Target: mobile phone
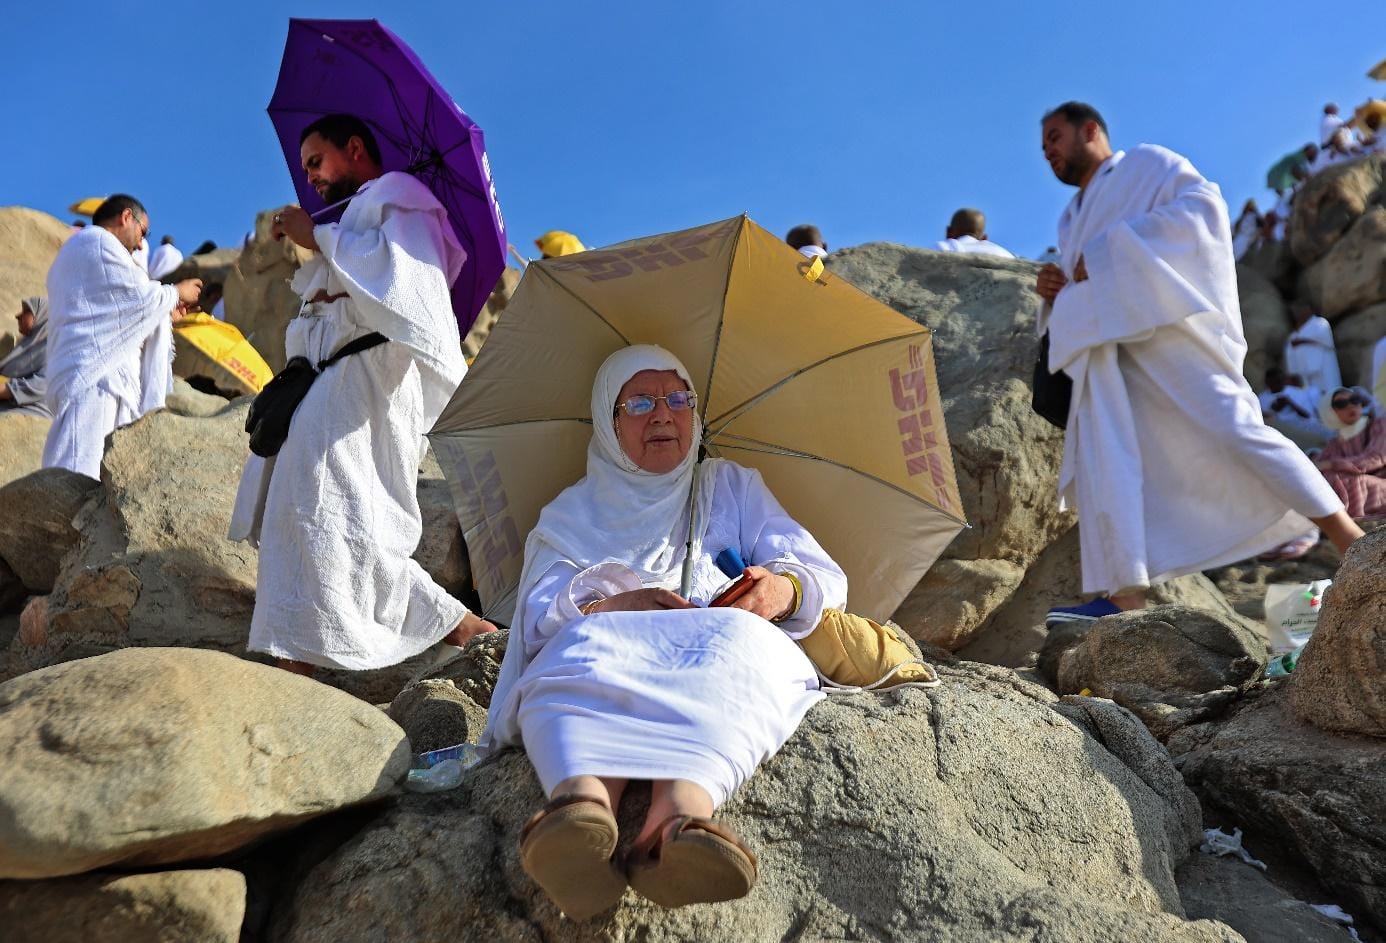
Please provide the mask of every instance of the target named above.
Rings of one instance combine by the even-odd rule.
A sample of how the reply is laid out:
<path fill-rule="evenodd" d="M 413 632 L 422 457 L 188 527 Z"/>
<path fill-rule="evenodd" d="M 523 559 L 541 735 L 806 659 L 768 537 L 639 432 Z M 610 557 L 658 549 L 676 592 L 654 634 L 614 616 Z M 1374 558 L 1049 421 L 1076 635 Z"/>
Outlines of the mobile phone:
<path fill-rule="evenodd" d="M 743 575 L 708 603 L 708 607 L 728 607 L 748 592 L 756 580 L 748 575 Z"/>

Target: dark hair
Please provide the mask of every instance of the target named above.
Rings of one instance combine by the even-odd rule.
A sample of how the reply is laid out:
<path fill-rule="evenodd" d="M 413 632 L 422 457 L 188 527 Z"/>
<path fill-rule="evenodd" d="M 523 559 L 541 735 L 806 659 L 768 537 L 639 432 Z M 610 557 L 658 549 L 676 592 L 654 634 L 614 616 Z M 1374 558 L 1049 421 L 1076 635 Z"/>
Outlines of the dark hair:
<path fill-rule="evenodd" d="M 974 237 L 979 238 L 985 234 L 986 224 L 985 214 L 974 208 L 961 208 L 954 213 L 950 221 L 949 228 Z"/>
<path fill-rule="evenodd" d="M 1081 129 L 1087 122 L 1092 121 L 1096 122 L 1105 135 L 1109 135 L 1107 124 L 1096 108 L 1089 104 L 1077 101 L 1069 101 L 1061 104 L 1045 114 L 1042 119 L 1042 124 L 1055 116 L 1061 116 L 1076 128 Z"/>
<path fill-rule="evenodd" d="M 92 218 L 93 224 L 100 225 L 117 220 L 128 209 L 133 210 L 137 216 L 143 216 L 147 218 L 148 214 L 142 203 L 134 197 L 124 194 L 114 194 L 106 199 L 95 211 Z"/>
<path fill-rule="evenodd" d="M 800 249 L 812 245 L 822 246 L 824 241 L 819 228 L 813 225 L 805 224 L 793 227 L 787 234 L 785 240 L 788 245 L 795 249 Z"/>
<path fill-rule="evenodd" d="M 360 137 L 368 155 L 377 166 L 382 164 L 381 153 L 374 134 L 363 120 L 353 115 L 345 114 L 330 114 L 316 120 L 306 127 L 300 135 L 300 146 L 311 135 L 316 133 L 339 148 L 345 148 L 352 137 Z"/>

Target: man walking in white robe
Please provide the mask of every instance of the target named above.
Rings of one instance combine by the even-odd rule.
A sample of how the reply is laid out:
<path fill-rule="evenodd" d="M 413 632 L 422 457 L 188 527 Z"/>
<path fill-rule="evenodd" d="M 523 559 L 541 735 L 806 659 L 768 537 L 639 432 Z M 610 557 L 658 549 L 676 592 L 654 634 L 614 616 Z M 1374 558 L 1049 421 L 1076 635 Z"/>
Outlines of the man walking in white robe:
<path fill-rule="evenodd" d="M 1146 590 L 1153 583 L 1253 556 L 1302 534 L 1313 520 L 1341 551 L 1362 534 L 1314 466 L 1287 438 L 1264 425 L 1258 400 L 1241 374 L 1246 345 L 1241 327 L 1228 213 L 1219 191 L 1179 155 L 1151 144 L 1113 154 L 1101 116 L 1089 105 L 1069 101 L 1044 117 L 1041 146 L 1057 178 L 1079 189 L 1059 222 L 1061 263 L 1041 268 L 1035 288 L 1047 303 L 1038 326 L 1050 336 L 1049 369 L 1067 373 L 1074 381 L 1059 484 L 1062 501 L 1078 511 L 1084 591 L 1108 594 L 1086 606 L 1051 609 L 1048 622 L 1081 621 L 1144 605 Z"/>
<path fill-rule="evenodd" d="M 171 286 L 153 282 L 132 258 L 148 230 L 149 218 L 142 204 L 128 195 L 118 194 L 107 199 L 93 216 L 93 225 L 73 234 L 61 248 L 47 275 L 49 314 L 46 403 L 54 418 L 44 447 L 43 466 L 64 468 L 98 479 L 105 438 L 110 432 L 163 405 L 172 387 L 172 316 L 181 307 L 197 300 L 202 281 L 192 278 Z"/>
<path fill-rule="evenodd" d="M 1295 326 L 1287 339 L 1284 350 L 1285 372 L 1299 375 L 1306 386 L 1322 392 L 1329 392 L 1342 386 L 1341 373 L 1331 326 L 1325 318 L 1314 314 L 1308 305 L 1297 301 L 1291 309 Z"/>
<path fill-rule="evenodd" d="M 368 127 L 352 115 L 329 115 L 308 126 L 301 140 L 301 159 L 309 181 L 328 204 L 351 200 L 339 223 L 318 225 L 302 209 L 290 206 L 275 216 L 274 233 L 316 253 L 296 274 L 291 285 L 305 303 L 287 329 L 286 352 L 318 364 L 354 340 L 377 331 L 388 341 L 347 357 L 322 371 L 296 410 L 280 452 L 270 460 L 251 455 L 246 462 L 228 536 L 259 546 L 257 593 L 248 647 L 274 656 L 288 670 L 310 675 L 316 666 L 363 670 L 396 664 L 442 641 L 459 646 L 477 633 L 495 630 L 438 586 L 412 557 L 423 529 L 415 488 L 426 435 L 466 372 L 448 289 L 467 258 L 448 221 L 446 210 L 423 184 L 405 172 L 382 173 L 379 149 Z"/>

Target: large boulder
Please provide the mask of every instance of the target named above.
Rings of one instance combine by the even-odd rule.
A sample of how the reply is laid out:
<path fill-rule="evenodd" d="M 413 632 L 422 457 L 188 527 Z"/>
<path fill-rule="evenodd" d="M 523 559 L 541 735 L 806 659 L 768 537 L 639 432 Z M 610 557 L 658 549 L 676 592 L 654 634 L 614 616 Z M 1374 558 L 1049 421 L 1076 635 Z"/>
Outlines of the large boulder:
<path fill-rule="evenodd" d="M 1199 794 L 1208 824 L 1243 828 L 1250 848 L 1278 849 L 1283 856 L 1307 865 L 1334 901 L 1379 932 L 1386 931 L 1386 752 L 1380 739 L 1327 732 L 1298 720 L 1289 706 L 1284 681 L 1275 681 L 1264 691 L 1245 700 L 1230 720 L 1189 728 L 1168 742 L 1187 782 Z"/>
<path fill-rule="evenodd" d="M 1251 943 L 1349 943 L 1354 939 L 1342 925 L 1317 912 L 1310 904 L 1287 895 L 1259 870 L 1238 860 L 1195 854 L 1176 873 L 1186 913 L 1190 919 L 1204 918 L 1221 921 L 1240 933 Z"/>
<path fill-rule="evenodd" d="M 216 652 L 139 647 L 42 669 L 0 685 L 0 840 L 0 877 L 32 879 L 76 874 L 113 865 L 129 868 L 195 860 L 226 853 L 315 816 L 389 795 L 410 767 L 409 745 L 402 730 L 378 710 L 354 698 L 297 675 Z"/>
<path fill-rule="evenodd" d="M 231 270 L 224 284 L 226 321 L 238 328 L 274 371 L 282 370 L 286 362 L 285 333 L 288 322 L 299 313 L 301 300 L 289 287 L 289 280 L 311 254 L 288 239 L 275 240 L 271 234 L 272 218 L 277 209 L 270 209 L 257 214 L 254 235 L 241 252 L 238 262 Z"/>
<path fill-rule="evenodd" d="M 72 522 L 98 484 L 86 476 L 61 468 L 47 468 L 38 471 L 0 487 L 0 557 L 32 593 L 43 594 L 51 592 L 63 557 L 78 541 L 79 534 Z"/>
<path fill-rule="evenodd" d="M 404 729 L 415 752 L 423 753 L 467 742 L 476 743 L 486 723 L 487 711 L 447 680 L 422 680 L 409 685 L 389 704 L 388 715 Z"/>
<path fill-rule="evenodd" d="M 1045 550 L 1026 572 L 1023 581 L 1007 601 L 985 620 L 969 643 L 957 651 L 960 657 L 1013 667 L 1028 667 L 1034 663 L 1038 653 L 1051 647 L 1044 619 L 1050 607 L 1073 603 L 1083 597 L 1078 527 L 1073 527 Z M 1208 612 L 1219 618 L 1236 621 L 1242 629 L 1257 632 L 1255 623 L 1239 616 L 1216 586 L 1203 574 L 1190 574 L 1152 587 L 1148 599 L 1155 605 L 1176 604 Z M 1055 670 L 1049 669 L 1048 676 L 1053 681 Z M 1044 658 L 1039 655 L 1042 669 Z"/>
<path fill-rule="evenodd" d="M 788 743 L 749 780 L 718 815 L 760 855 L 760 883 L 745 900 L 664 911 L 629 893 L 613 912 L 583 923 L 567 921 L 520 869 L 516 844 L 521 826 L 544 799 L 528 760 L 515 750 L 470 770 L 459 789 L 440 797 L 406 797 L 314 869 L 301 885 L 275 930 L 286 943 L 399 939 L 744 941 L 838 939 L 992 941 L 1230 941 L 1242 939 L 1218 923 L 1184 921 L 1173 875 L 1199 833 L 1197 806 L 1162 750 L 1130 715 L 1109 704 L 1110 728 L 1060 715 L 1050 694 L 1001 669 L 977 665 L 942 666 L 940 689 L 833 698 L 813 708 Z M 642 811 L 640 790 L 631 789 L 621 817 L 627 833 Z"/>
<path fill-rule="evenodd" d="M 156 940 L 160 943 L 236 943 L 240 940 L 246 900 L 246 880 L 239 872 L 227 869 L 169 871 L 144 874 L 96 874 L 44 881 L 0 881 L 0 920 L 6 943 L 127 943 Z"/>
<path fill-rule="evenodd" d="M 1325 256 L 1329 251 L 1371 207 L 1383 205 L 1383 190 L 1386 186 L 1386 154 L 1378 154 L 1337 164 L 1317 173 L 1305 183 L 1295 199 L 1290 228 L 1290 246 L 1297 259 L 1305 266 L 1309 266 Z"/>
<path fill-rule="evenodd" d="M 43 212 L 18 206 L 0 206 L 0 358 L 8 353 L 19 339 L 16 320 L 20 302 L 25 297 L 46 295 L 46 279 L 48 271 L 62 244 L 73 232 L 69 225 Z M 0 447 L 0 457 L 5 450 Z"/>
<path fill-rule="evenodd" d="M 1243 367 L 1244 375 L 1253 388 L 1259 390 L 1263 388 L 1266 368 L 1281 362 L 1285 343 L 1291 330 L 1289 309 L 1275 285 L 1264 274 L 1247 264 L 1239 263 L 1236 268 L 1237 284 L 1242 322 L 1248 350 Z"/>
<path fill-rule="evenodd" d="M 1314 633 L 1300 657 L 1289 685 L 1291 706 L 1299 719 L 1325 730 L 1386 738 L 1386 530 L 1377 530 L 1358 540 L 1349 550 L 1328 593 Z"/>
<path fill-rule="evenodd" d="M 204 285 L 215 284 L 225 284 L 235 271 L 241 256 L 241 248 L 218 248 L 206 253 L 186 256 L 178 267 L 163 277 L 161 281 L 170 284 L 189 278 L 203 279 Z"/>
<path fill-rule="evenodd" d="M 965 515 L 973 527 L 960 533 L 943 555 L 956 562 L 927 575 L 894 617 L 914 637 L 955 648 L 964 645 L 1017 588 L 1026 569 L 1072 524 L 1073 517 L 1059 511 L 1056 486 L 1063 434 L 1031 410 L 1029 386 L 1037 354 L 1034 324 L 1040 301 L 1034 291 L 1035 263 L 978 256 L 951 255 L 877 242 L 839 251 L 829 257 L 828 268 L 907 316 L 931 328 L 940 393 Z"/>
<path fill-rule="evenodd" d="M 1266 659 L 1264 642 L 1232 618 L 1218 618 L 1208 612 L 1175 605 L 1165 605 L 1099 618 L 1058 660 L 1057 690 L 1069 694 L 1087 691 L 1131 709 L 1162 740 L 1179 727 L 1206 718 L 1210 712 L 1224 709 L 1234 698 L 1237 691 L 1260 674 Z"/>
<path fill-rule="evenodd" d="M 474 359 L 508 304 L 518 286 L 522 272 L 507 266 L 503 271 L 485 304 L 462 341 L 462 350 L 468 362 Z"/>
<path fill-rule="evenodd" d="M 12 412 L 0 413 L 0 486 L 36 471 L 42 467 L 42 455 L 51 422 L 47 417 Z"/>
<path fill-rule="evenodd" d="M 1305 282 L 1310 300 L 1324 317 L 1334 321 L 1343 316 L 1386 301 L 1386 206 L 1378 205 L 1367 209 L 1305 274 Z M 1382 202 L 1386 204 L 1386 190 L 1383 189 Z"/>
<path fill-rule="evenodd" d="M 226 540 L 236 486 L 247 450 L 244 426 L 246 404 L 239 404 L 210 419 L 181 416 L 167 410 L 150 414 L 111 434 L 103 460 L 101 486 L 77 520 L 81 536 L 77 549 L 68 555 L 55 583 L 43 632 L 11 645 L 9 676 L 53 663 L 76 652 L 89 653 L 131 645 L 196 647 L 238 652 L 244 647 L 254 602 L 256 555 L 250 546 Z"/>

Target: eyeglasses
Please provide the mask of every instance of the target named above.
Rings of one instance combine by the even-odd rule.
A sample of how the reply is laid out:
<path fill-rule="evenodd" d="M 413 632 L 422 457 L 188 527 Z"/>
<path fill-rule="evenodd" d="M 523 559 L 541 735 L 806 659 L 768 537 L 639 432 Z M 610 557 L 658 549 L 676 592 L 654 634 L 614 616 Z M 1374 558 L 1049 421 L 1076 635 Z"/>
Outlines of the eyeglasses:
<path fill-rule="evenodd" d="M 696 394 L 690 391 L 675 391 L 663 396 L 636 395 L 617 405 L 617 411 L 624 409 L 628 416 L 641 416 L 649 414 L 654 410 L 657 401 L 664 401 L 671 411 L 679 412 L 695 408 L 697 404 Z"/>
<path fill-rule="evenodd" d="M 1333 409 L 1342 409 L 1353 405 L 1360 406 L 1365 405 L 1364 401 L 1356 396 L 1342 400 L 1334 400 L 1330 402 Z"/>

